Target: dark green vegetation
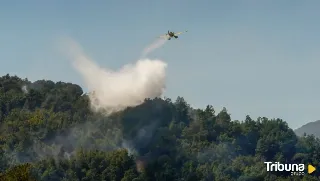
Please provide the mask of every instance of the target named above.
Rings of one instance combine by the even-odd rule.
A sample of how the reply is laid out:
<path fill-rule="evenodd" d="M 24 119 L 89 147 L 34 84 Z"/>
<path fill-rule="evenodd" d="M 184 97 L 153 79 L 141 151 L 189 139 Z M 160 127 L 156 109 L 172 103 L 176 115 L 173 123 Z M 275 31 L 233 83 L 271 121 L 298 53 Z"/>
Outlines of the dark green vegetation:
<path fill-rule="evenodd" d="M 298 136 L 302 136 L 306 134 L 307 135 L 313 135 L 318 138 L 320 138 L 320 120 L 317 121 L 308 123 L 299 128 L 295 130 L 295 132 Z"/>
<path fill-rule="evenodd" d="M 287 123 L 279 119 L 260 118 L 253 120 L 248 116 L 242 121 L 231 121 L 230 115 L 225 108 L 216 114 L 212 106 L 208 106 L 204 109 L 193 109 L 179 96 L 176 101 L 158 99 L 146 100 L 142 105 L 119 112 L 107 117 L 90 111 L 88 97 L 78 85 L 68 83 L 47 81 L 37 81 L 33 83 L 14 76 L 7 75 L 0 78 L 0 173 L 0 180 L 30 180 L 101 181 L 205 181 L 218 180 L 223 181 L 236 180 L 240 181 L 279 180 L 304 180 L 308 181 L 317 180 L 316 175 L 320 175 L 318 171 L 304 177 L 290 176 L 286 173 L 267 173 L 264 161 L 278 161 L 282 163 L 310 163 L 319 166 L 320 156 L 320 141 L 312 136 L 297 137 L 292 129 L 288 127 Z"/>

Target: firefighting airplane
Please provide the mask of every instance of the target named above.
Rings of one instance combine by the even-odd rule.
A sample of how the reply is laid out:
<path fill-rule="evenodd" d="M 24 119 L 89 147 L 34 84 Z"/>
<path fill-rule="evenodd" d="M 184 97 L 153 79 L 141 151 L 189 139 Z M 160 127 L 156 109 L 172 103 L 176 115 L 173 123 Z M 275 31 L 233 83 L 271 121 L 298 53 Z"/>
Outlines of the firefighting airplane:
<path fill-rule="evenodd" d="M 178 35 L 183 33 L 184 32 L 179 32 L 175 33 L 168 30 L 167 34 L 161 36 L 158 38 L 164 38 L 168 40 L 172 40 L 170 39 L 173 38 L 178 39 Z M 185 32 L 187 32 L 186 30 Z"/>

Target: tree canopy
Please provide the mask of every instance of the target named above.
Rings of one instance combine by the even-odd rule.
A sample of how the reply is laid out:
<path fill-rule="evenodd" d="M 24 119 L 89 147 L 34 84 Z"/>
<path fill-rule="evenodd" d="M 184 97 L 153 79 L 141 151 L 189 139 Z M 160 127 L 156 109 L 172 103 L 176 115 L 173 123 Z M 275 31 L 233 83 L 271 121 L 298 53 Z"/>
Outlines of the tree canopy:
<path fill-rule="evenodd" d="M 182 97 L 178 97 L 175 101 L 165 98 L 146 99 L 143 104 L 114 113 L 109 116 L 91 111 L 89 99 L 80 86 L 76 84 L 46 80 L 41 80 L 33 82 L 16 76 L 4 75 L 0 79 L 0 180 L 60 181 L 96 181 L 101 180 L 112 181 L 218 181 L 299 180 L 311 181 L 319 179 L 319 171 L 301 176 L 292 176 L 287 172 L 267 172 L 265 161 L 285 163 L 310 164 L 320 167 L 320 143 L 319 139 L 309 135 L 298 137 L 284 120 L 260 117 L 255 120 L 251 119 L 249 115 L 242 121 L 232 120 L 226 108 L 218 112 L 210 105 L 202 109 L 192 108 Z"/>

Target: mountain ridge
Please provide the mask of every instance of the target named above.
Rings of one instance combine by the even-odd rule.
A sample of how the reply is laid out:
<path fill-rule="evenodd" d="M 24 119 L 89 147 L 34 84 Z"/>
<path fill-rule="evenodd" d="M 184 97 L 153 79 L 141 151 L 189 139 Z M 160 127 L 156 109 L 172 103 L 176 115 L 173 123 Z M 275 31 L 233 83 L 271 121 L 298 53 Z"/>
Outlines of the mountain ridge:
<path fill-rule="evenodd" d="M 314 135 L 316 137 L 320 138 L 320 120 L 318 120 L 316 121 L 310 122 L 304 125 L 299 128 L 295 129 L 294 132 L 299 136 L 303 136 L 305 132 L 308 135 Z"/>

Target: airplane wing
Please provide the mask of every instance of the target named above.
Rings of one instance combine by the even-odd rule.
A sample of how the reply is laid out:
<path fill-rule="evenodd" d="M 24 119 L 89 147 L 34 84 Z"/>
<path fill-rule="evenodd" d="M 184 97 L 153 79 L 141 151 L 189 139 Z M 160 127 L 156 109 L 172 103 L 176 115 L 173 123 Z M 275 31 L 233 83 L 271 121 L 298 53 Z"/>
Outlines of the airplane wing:
<path fill-rule="evenodd" d="M 177 35 L 184 33 L 185 32 L 178 32 L 176 33 L 174 34 Z M 188 31 L 184 31 L 186 32 Z"/>

